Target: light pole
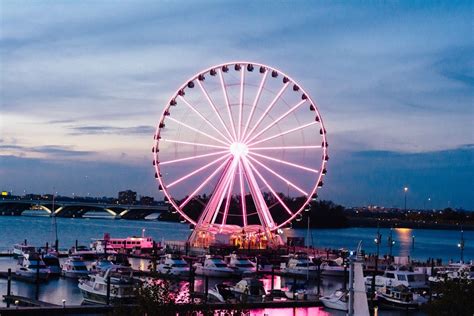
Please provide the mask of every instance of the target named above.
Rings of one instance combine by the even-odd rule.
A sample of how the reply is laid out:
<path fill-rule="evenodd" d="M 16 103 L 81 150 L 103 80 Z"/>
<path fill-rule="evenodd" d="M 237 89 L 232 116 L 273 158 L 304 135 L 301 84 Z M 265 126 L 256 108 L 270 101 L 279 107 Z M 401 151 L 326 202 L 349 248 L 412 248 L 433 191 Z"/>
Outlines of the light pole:
<path fill-rule="evenodd" d="M 461 228 L 461 239 L 459 243 L 458 244 L 458 248 L 460 248 L 461 254 L 461 263 L 465 262 L 464 261 L 464 257 L 463 252 L 464 252 L 465 242 L 463 234 L 463 230 Z"/>
<path fill-rule="evenodd" d="M 408 187 L 404 187 L 404 209 L 406 212 L 407 208 L 407 195 Z"/>
<path fill-rule="evenodd" d="M 392 252 L 393 246 L 395 243 L 394 239 L 393 241 L 393 237 L 392 233 L 393 229 L 391 227 L 390 230 L 390 234 L 388 238 L 388 245 L 390 250 L 389 253 L 390 257 L 392 256 Z"/>
<path fill-rule="evenodd" d="M 374 271 L 373 273 L 371 285 L 371 301 L 373 307 L 375 295 L 375 281 L 378 270 L 378 266 L 379 252 L 380 244 L 382 236 L 380 233 L 379 226 L 378 226 L 376 239 L 375 237 L 374 241 L 377 246 L 377 250 L 376 254 Z"/>

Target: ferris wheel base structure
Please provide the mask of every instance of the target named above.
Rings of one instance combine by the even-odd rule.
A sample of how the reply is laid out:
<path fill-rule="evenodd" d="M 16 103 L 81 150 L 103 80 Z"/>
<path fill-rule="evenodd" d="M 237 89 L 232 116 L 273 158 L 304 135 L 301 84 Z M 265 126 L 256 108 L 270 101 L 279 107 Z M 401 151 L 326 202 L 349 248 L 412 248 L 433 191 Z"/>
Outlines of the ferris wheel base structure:
<path fill-rule="evenodd" d="M 277 247 L 283 244 L 279 232 L 294 220 L 301 219 L 303 211 L 309 203 L 317 197 L 317 190 L 322 187 L 328 159 L 326 131 L 317 105 L 299 83 L 278 69 L 259 63 L 240 61 L 213 66 L 196 74 L 184 82 L 173 94 L 164 108 L 154 135 L 153 162 L 159 190 L 163 192 L 165 198 L 183 219 L 195 227 L 187 242 L 193 247 L 206 248 L 215 244 L 233 245 L 242 248 L 258 248 Z"/>
<path fill-rule="evenodd" d="M 260 249 L 273 248 L 281 246 L 284 244 L 281 236 L 260 225 L 250 225 L 246 227 L 241 227 L 237 225 L 225 225 L 224 227 L 213 225 L 202 225 L 193 230 L 188 240 L 189 244 L 193 247 L 198 248 L 207 248 L 212 245 L 229 245 L 244 249 Z"/>

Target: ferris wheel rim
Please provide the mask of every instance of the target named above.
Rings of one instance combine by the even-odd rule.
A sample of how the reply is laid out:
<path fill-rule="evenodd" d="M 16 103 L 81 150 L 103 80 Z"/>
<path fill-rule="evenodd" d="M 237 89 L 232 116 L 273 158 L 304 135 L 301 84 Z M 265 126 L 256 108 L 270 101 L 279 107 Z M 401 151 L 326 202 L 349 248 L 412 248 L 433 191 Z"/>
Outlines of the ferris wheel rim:
<path fill-rule="evenodd" d="M 188 83 L 196 81 L 200 83 L 199 76 L 207 74 L 213 70 L 220 69 L 225 66 L 233 66 L 238 65 L 243 67 L 242 72 L 245 72 L 246 67 L 250 65 L 258 67 L 263 67 L 268 71 L 275 71 L 279 74 L 285 77 L 292 83 L 297 86 L 306 97 L 308 102 L 313 105 L 315 113 L 319 120 L 318 122 L 321 127 L 321 137 L 325 146 L 321 146 L 323 157 L 327 157 L 327 138 L 325 126 L 316 102 L 311 97 L 301 85 L 295 80 L 284 72 L 274 67 L 262 63 L 247 61 L 233 61 L 211 66 L 205 69 L 188 78 L 172 95 L 169 99 L 160 116 L 159 122 L 163 122 L 170 107 L 170 103 L 178 97 L 180 91 L 183 91 L 188 88 Z M 197 221 L 194 220 L 176 204 L 172 196 L 168 191 L 168 188 L 160 172 L 160 166 L 155 149 L 159 149 L 161 124 L 158 124 L 155 132 L 154 153 L 154 163 L 156 176 L 163 193 L 168 201 L 178 213 L 192 225 L 197 225 Z M 301 207 L 297 210 L 287 219 L 273 227 L 269 230 L 274 231 L 285 226 L 301 214 L 316 193 L 324 175 L 322 171 L 325 170 L 328 161 L 323 158 L 316 182 L 306 196 L 306 200 Z M 222 226 L 218 222 L 211 225 Z M 230 144 L 232 142 L 226 139 Z M 221 72 L 218 73 L 222 76 Z"/>

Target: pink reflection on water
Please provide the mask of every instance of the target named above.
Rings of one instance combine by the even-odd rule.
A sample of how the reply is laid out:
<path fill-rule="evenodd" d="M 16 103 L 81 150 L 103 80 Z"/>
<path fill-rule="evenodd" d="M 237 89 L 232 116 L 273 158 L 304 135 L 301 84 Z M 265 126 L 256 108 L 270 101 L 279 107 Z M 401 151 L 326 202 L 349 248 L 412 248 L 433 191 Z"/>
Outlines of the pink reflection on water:
<path fill-rule="evenodd" d="M 264 289 L 268 292 L 271 290 L 271 286 L 272 278 L 270 275 L 265 275 L 261 280 L 263 283 Z M 281 277 L 279 276 L 274 276 L 274 289 L 281 289 Z"/>
<path fill-rule="evenodd" d="M 307 308 L 277 308 L 279 309 L 273 308 L 261 309 L 251 310 L 250 313 L 251 316 L 262 316 L 266 315 L 271 316 L 327 316 L 331 314 L 323 310 L 323 307 L 309 307 Z"/>

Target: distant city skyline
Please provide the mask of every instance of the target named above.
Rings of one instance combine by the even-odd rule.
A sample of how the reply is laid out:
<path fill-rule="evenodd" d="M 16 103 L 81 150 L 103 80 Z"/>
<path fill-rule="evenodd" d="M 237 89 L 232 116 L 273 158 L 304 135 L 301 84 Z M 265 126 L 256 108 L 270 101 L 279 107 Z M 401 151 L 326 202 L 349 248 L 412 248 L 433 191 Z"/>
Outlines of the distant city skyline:
<path fill-rule="evenodd" d="M 154 130 L 165 103 L 178 86 L 195 73 L 214 64 L 234 60 L 246 60 L 260 62 L 279 68 L 299 81 L 316 101 L 324 119 L 328 134 L 330 159 L 325 185 L 319 193 L 320 197 L 346 206 L 377 205 L 403 208 L 406 193 L 408 207 L 421 208 L 429 203 L 432 208 L 454 207 L 474 210 L 474 39 L 472 25 L 473 4 L 469 1 L 415 4 L 409 3 L 315 3 L 307 1 L 291 2 L 227 2 L 223 5 L 205 1 L 196 3 L 136 1 L 123 3 L 99 2 L 4 2 L 0 2 L 0 87 L 0 190 L 12 191 L 16 194 L 57 192 L 64 195 L 114 196 L 120 191 L 130 189 L 159 200 L 163 199 L 155 182 L 151 151 Z"/>

